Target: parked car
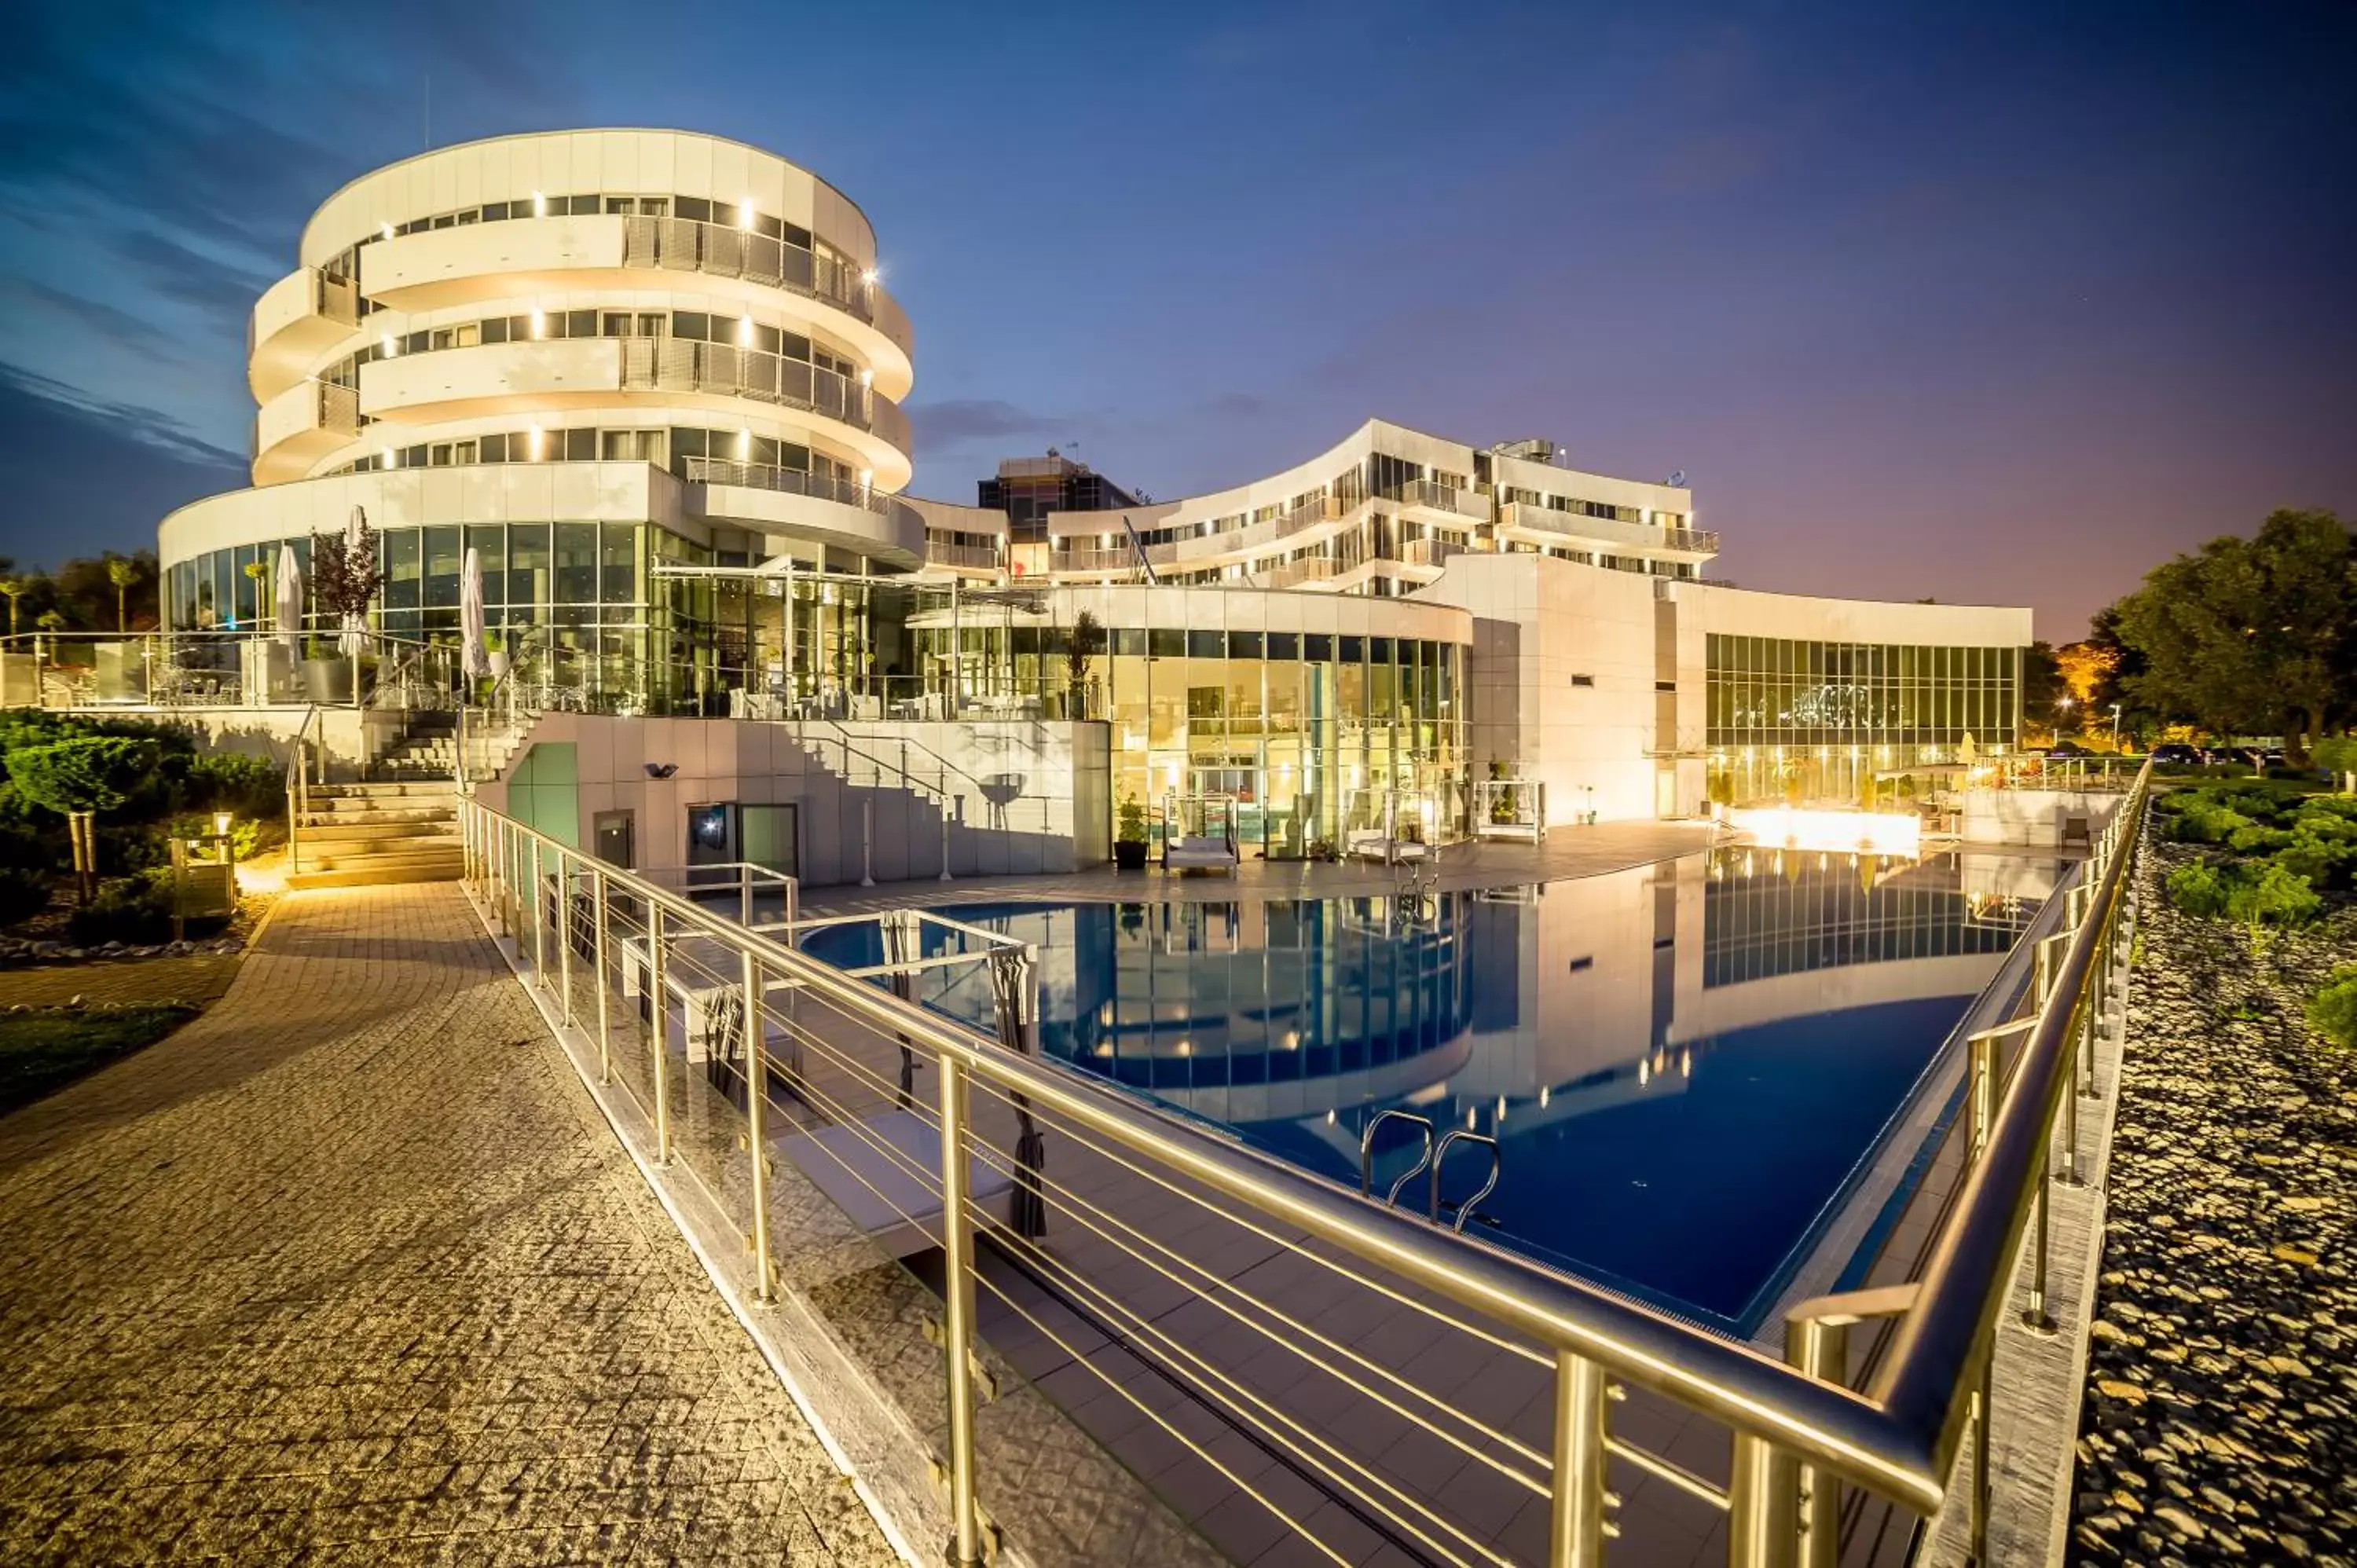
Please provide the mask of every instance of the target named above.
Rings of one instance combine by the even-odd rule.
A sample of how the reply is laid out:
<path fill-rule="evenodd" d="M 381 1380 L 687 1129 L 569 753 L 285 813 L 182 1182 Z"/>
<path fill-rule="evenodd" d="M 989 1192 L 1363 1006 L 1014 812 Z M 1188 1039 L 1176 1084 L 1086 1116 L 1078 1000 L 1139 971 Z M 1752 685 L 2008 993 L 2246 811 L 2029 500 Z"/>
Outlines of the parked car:
<path fill-rule="evenodd" d="M 2046 755 L 2051 757 L 2084 757 L 2095 755 L 2092 750 L 2069 741 L 2062 741 L 2049 749 Z"/>
<path fill-rule="evenodd" d="M 2204 754 L 2195 746 L 2181 743 L 2167 743 L 2155 747 L 2149 757 L 2155 766 L 2199 766 L 2206 760 Z"/>

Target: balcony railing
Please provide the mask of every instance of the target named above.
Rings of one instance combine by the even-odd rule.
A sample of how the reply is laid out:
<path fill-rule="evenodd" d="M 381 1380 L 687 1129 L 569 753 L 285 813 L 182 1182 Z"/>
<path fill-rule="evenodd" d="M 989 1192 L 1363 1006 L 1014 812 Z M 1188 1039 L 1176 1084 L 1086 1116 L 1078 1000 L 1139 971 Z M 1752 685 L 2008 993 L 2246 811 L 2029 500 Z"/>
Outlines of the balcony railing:
<path fill-rule="evenodd" d="M 1675 553 L 1715 555 L 1719 552 L 1719 537 L 1717 532 L 1658 527 L 1574 513 L 1523 502 L 1510 504 L 1501 511 L 1501 526 L 1557 533 L 1614 548 L 1615 553 L 1663 554 Z"/>
<path fill-rule="evenodd" d="M 1328 580 L 1336 575 L 1340 568 L 1338 562 L 1327 557 L 1308 557 L 1283 564 L 1259 575 L 1262 585 L 1271 589 L 1291 588 L 1308 582 Z"/>
<path fill-rule="evenodd" d="M 897 503 L 892 497 L 857 481 L 771 465 L 699 457 L 685 458 L 686 477 L 691 482 L 736 486 L 804 496 L 856 507 L 888 516 Z"/>
<path fill-rule="evenodd" d="M 631 217 L 625 221 L 625 266 L 657 267 L 737 277 L 824 301 L 871 323 L 875 315 L 870 285 L 859 270 L 783 242 L 728 225 L 672 218 Z"/>
<path fill-rule="evenodd" d="M 313 381 L 313 423 L 274 432 L 274 444 L 313 430 L 348 437 L 356 436 L 360 426 L 358 394 L 353 389 L 325 381 Z M 277 400 L 274 400 L 250 423 L 249 460 L 259 460 L 263 450 L 263 424 L 265 418 L 276 418 Z M 283 396 L 294 397 L 293 389 Z"/>
<path fill-rule="evenodd" d="M 1434 567 L 1441 566 L 1450 557 L 1459 553 L 1479 553 L 1476 547 L 1461 541 L 1432 537 L 1425 537 L 1406 541 L 1399 549 L 1398 559 L 1405 564 Z"/>
<path fill-rule="evenodd" d="M 1055 552 L 1050 557 L 1050 570 L 1056 572 L 1087 572 L 1136 570 L 1141 563 L 1135 549 L 1125 547 L 1079 549 Z"/>
<path fill-rule="evenodd" d="M 1426 479 L 1418 479 L 1405 482 L 1383 492 L 1386 498 L 1403 505 L 1448 511 L 1473 521 L 1488 521 L 1490 503 L 1484 496 Z"/>
<path fill-rule="evenodd" d="M 906 413 L 859 381 L 797 360 L 757 349 L 678 338 L 649 337 L 622 339 L 622 390 L 705 392 L 742 397 L 807 410 L 873 432 L 904 453 L 910 447 Z"/>
<path fill-rule="evenodd" d="M 995 570 L 1002 564 L 998 551 L 989 547 L 954 544 L 928 541 L 926 552 L 928 563 L 932 565 L 961 569 Z"/>
<path fill-rule="evenodd" d="M 1727 1562 L 1739 1568 L 1840 1562 L 1844 1491 L 1857 1487 L 1921 1515 L 1955 1509 L 1986 1563 L 1991 1401 L 2015 1395 L 1989 1369 L 2016 1350 L 2016 1264 L 2044 1311 L 2050 1194 L 2078 1168 L 2081 1069 L 2120 1036 L 2134 932 L 2130 886 L 2146 785 L 2142 777 L 2053 908 L 2019 1016 L 1971 1036 L 1957 1182 L 1922 1279 L 1795 1306 L 1784 1363 L 1646 1305 L 1398 1210 L 1148 1106 L 1039 1053 L 1036 951 L 977 931 L 954 953 L 887 916 L 880 966 L 835 970 L 797 948 L 818 922 L 740 890 L 716 907 L 615 866 L 469 798 L 462 806 L 468 890 L 615 1127 L 732 1294 L 793 1308 L 745 1316 L 773 1355 L 828 1354 L 836 1384 L 889 1410 L 861 1480 L 907 1538 L 949 1539 L 951 1562 L 980 1563 L 986 1540 L 1031 1563 L 1085 1560 L 1038 1476 L 1043 1444 L 1056 1455 L 1059 1482 L 1121 1503 L 1140 1561 L 1199 1563 L 1202 1547 L 1138 1490 L 1144 1474 L 1216 1551 L 1246 1561 L 1287 1533 L 1331 1561 L 1366 1561 L 1385 1535 L 1431 1562 L 1578 1565 L 1696 1554 L 1677 1509 L 1723 1516 Z M 891 993 L 945 994 L 916 966 L 974 962 L 988 1034 Z M 1898 1331 L 1853 1389 L 1848 1326 L 1894 1317 Z M 824 1313 L 859 1331 L 819 1345 L 792 1326 Z M 937 1248 L 930 1283 L 889 1263 L 916 1246 Z M 1659 1500 L 1624 1508 L 1629 1476 Z M 1243 1250 L 1265 1262 L 1242 1273 L 1219 1262 Z M 1273 1456 L 1284 1486 L 1253 1484 Z"/>

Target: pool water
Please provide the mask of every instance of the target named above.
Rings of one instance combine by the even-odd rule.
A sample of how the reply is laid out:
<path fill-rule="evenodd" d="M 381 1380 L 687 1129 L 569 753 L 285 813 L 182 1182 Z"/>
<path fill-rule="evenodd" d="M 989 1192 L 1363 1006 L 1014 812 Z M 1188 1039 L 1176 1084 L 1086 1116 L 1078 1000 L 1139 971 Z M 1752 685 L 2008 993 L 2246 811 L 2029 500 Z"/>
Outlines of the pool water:
<path fill-rule="evenodd" d="M 2010 858 L 1947 855 L 1912 864 L 1733 849 L 1603 876 L 1486 894 L 1214 903 L 1008 903 L 949 905 L 942 913 L 1038 945 L 1043 1050 L 1180 1112 L 1224 1124 L 1258 1148 L 1356 1187 L 1363 1127 L 1387 1109 L 1498 1140 L 1501 1178 L 1468 1229 L 1541 1260 L 1741 1332 L 1767 1307 L 1820 1219 L 2027 924 L 2050 883 Z M 931 972 L 919 999 L 977 1026 L 993 1027 L 987 978 L 966 966 Z M 1378 1195 L 1418 1160 L 1421 1136 L 1396 1119 L 1380 1129 L 1373 1171 Z M 873 925 L 822 929 L 805 946 L 839 964 L 881 958 Z M 1450 1204 L 1471 1195 L 1489 1172 L 1487 1151 L 1460 1142 L 1447 1159 L 1442 1196 Z M 1401 1205 L 1425 1210 L 1429 1182 L 1418 1175 Z"/>

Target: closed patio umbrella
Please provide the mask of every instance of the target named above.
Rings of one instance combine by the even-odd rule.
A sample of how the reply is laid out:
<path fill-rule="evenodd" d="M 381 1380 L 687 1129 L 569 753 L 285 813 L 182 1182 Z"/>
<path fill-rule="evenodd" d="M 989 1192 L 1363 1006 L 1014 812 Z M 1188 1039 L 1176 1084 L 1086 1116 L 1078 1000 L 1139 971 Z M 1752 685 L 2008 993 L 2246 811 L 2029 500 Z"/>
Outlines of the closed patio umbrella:
<path fill-rule="evenodd" d="M 282 546 L 278 555 L 274 589 L 276 627 L 291 652 L 298 649 L 304 624 L 304 585 L 300 567 L 292 546 Z"/>
<path fill-rule="evenodd" d="M 347 655 L 356 657 L 364 651 L 366 640 L 365 619 L 363 614 L 348 612 L 343 618 L 338 650 Z M 356 504 L 351 510 L 345 535 L 345 545 L 350 558 L 357 562 L 363 552 L 367 524 L 363 508 Z"/>
<path fill-rule="evenodd" d="M 490 671 L 487 642 L 487 628 L 480 564 L 478 550 L 470 545 L 465 552 L 462 567 L 459 607 L 462 639 L 462 671 L 469 682 Z"/>

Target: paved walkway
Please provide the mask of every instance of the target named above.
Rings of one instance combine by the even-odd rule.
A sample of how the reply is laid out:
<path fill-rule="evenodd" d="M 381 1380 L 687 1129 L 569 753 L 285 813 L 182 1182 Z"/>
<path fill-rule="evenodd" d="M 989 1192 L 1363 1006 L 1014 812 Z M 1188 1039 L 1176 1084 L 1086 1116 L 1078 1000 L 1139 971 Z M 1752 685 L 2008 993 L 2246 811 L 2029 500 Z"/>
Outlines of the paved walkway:
<path fill-rule="evenodd" d="M 765 1563 L 874 1564 L 896 1560 L 616 1143 L 450 885 L 290 895 L 221 1004 L 177 1036 L 0 1123 L 0 1559 L 11 1563 L 169 1562 Z"/>

